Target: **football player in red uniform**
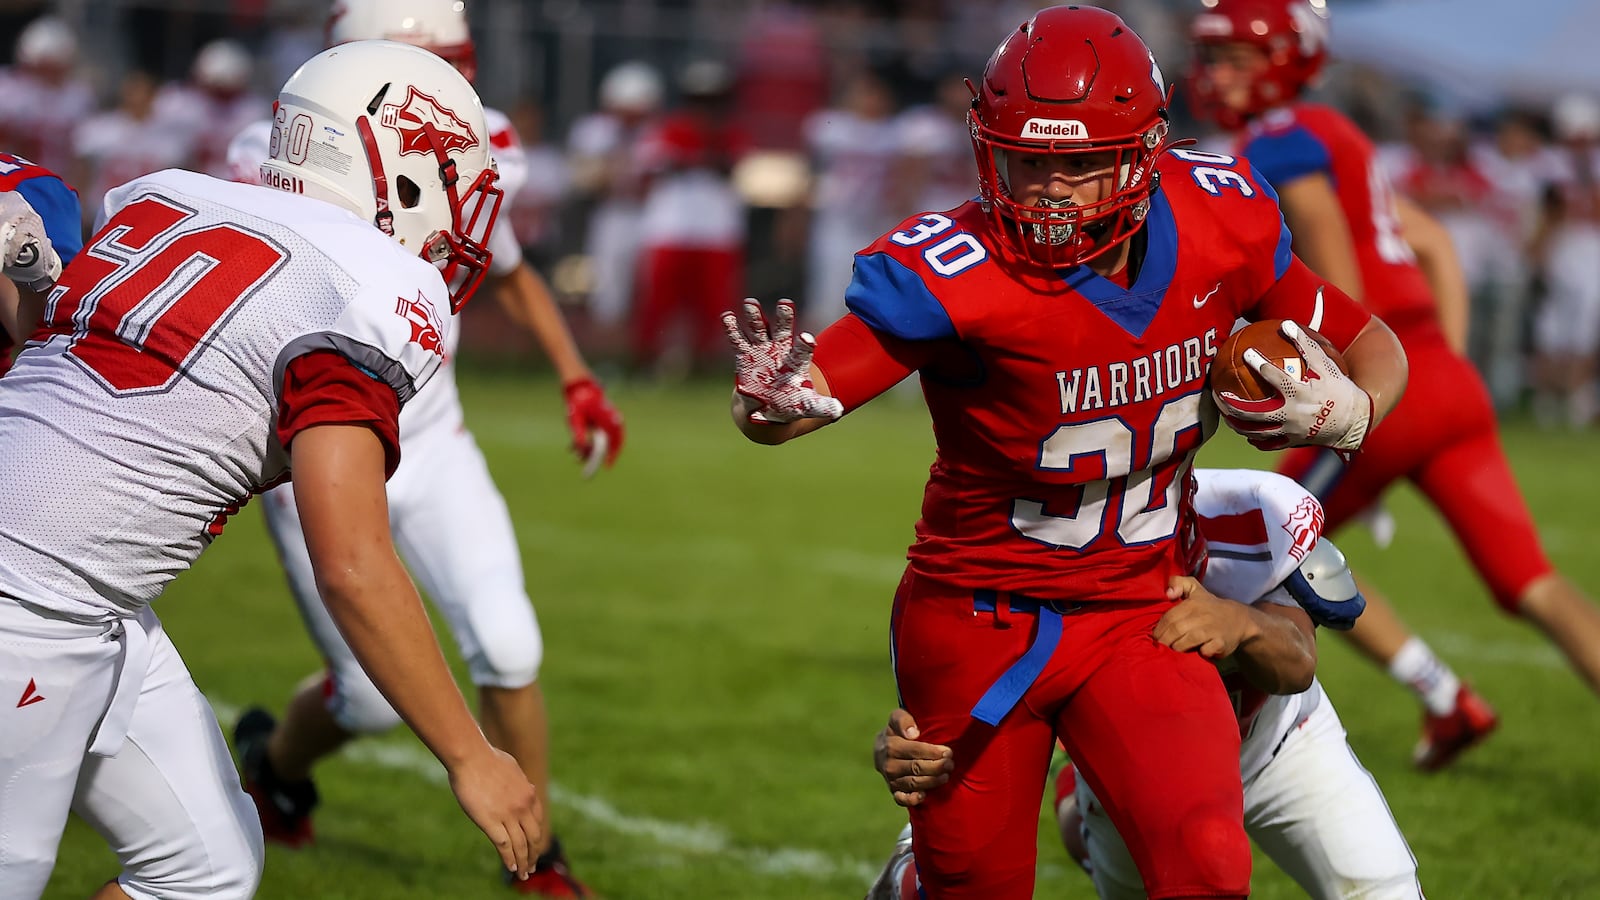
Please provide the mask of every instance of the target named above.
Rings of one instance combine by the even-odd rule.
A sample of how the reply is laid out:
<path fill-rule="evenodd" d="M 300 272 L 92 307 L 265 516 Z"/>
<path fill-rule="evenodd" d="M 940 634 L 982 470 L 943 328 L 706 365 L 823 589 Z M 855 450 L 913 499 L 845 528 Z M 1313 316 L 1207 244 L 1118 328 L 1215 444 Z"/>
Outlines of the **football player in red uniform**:
<path fill-rule="evenodd" d="M 1199 108 L 1227 128 L 1242 128 L 1241 151 L 1277 191 L 1297 250 L 1310 266 L 1383 318 L 1406 346 L 1412 375 L 1406 395 L 1387 424 L 1348 465 L 1332 453 L 1301 449 L 1287 457 L 1279 469 L 1321 495 L 1331 532 L 1378 501 L 1393 481 L 1408 477 L 1444 517 L 1501 608 L 1536 625 L 1557 645 L 1590 687 L 1600 691 L 1600 610 L 1550 565 L 1501 447 L 1492 403 L 1478 373 L 1464 356 L 1467 297 L 1448 237 L 1426 213 L 1391 193 L 1367 138 L 1340 112 L 1298 99 L 1318 74 L 1326 54 L 1327 11 L 1307 0 L 1211 0 L 1190 27 L 1199 54 L 1191 81 Z M 1369 606 L 1350 638 L 1361 651 L 1415 691 L 1425 704 L 1424 727 L 1413 761 L 1426 771 L 1441 768 L 1496 727 L 1495 714 L 1420 639 L 1410 633 L 1380 594 L 1363 582 Z"/>
<path fill-rule="evenodd" d="M 793 332 L 793 305 L 783 301 L 770 327 L 755 300 L 724 318 L 738 355 L 733 420 L 750 440 L 774 445 L 814 431 L 919 371 L 939 447 L 890 623 L 900 697 L 927 741 L 952 747 L 958 764 L 949 785 L 912 811 L 919 876 L 929 898 L 1031 898 L 1038 812 L 1053 742 L 1059 737 L 1125 837 L 1151 898 L 1247 896 L 1250 852 L 1242 823 L 1238 727 L 1215 667 L 1198 653 L 1180 653 L 1152 639 L 1172 577 L 1191 572 L 1197 549 L 1190 463 L 1218 422 L 1205 383 L 1212 356 L 1237 317 L 1291 319 L 1320 331 L 1347 355 L 1348 378 L 1292 326 L 1306 354 L 1326 375 L 1295 385 L 1270 411 L 1223 409 L 1269 438 L 1355 450 L 1396 401 L 1406 380 L 1403 352 L 1387 327 L 1295 259 L 1272 190 L 1243 161 L 1174 148 L 1167 133 L 1166 87 L 1148 48 L 1117 16 L 1092 7 L 1051 7 L 1011 32 L 985 66 L 970 116 L 981 198 L 948 211 L 913 215 L 857 255 L 846 315 L 816 338 Z"/>

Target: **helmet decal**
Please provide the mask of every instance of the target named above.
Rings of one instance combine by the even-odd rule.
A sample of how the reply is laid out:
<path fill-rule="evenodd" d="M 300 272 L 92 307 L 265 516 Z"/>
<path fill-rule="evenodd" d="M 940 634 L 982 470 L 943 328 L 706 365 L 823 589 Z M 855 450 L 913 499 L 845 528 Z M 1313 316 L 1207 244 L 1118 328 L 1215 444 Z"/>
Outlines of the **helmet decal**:
<path fill-rule="evenodd" d="M 405 319 L 411 327 L 410 342 L 418 344 L 423 350 L 443 357 L 444 351 L 441 333 L 437 326 L 438 314 L 432 303 L 419 291 L 415 300 L 409 300 L 404 297 L 397 297 L 396 314 Z"/>
<path fill-rule="evenodd" d="M 438 149 L 447 154 L 479 146 L 479 139 L 471 125 L 432 96 L 410 84 L 404 103 L 384 105 L 381 111 L 381 124 L 399 133 L 401 142 L 400 155 L 415 154 L 428 155 L 434 152 L 427 134 L 431 125 L 439 145 Z"/>

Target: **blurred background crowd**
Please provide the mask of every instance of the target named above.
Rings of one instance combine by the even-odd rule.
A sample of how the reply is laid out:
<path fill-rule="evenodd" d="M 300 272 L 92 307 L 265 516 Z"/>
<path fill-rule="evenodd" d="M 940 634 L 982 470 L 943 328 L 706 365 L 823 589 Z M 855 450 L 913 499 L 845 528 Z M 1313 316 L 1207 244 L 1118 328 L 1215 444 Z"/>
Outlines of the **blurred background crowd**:
<path fill-rule="evenodd" d="M 478 89 L 486 104 L 507 111 L 520 134 L 528 168 L 511 210 L 527 258 L 552 282 L 590 355 L 636 378 L 668 378 L 727 369 L 716 313 L 743 295 L 798 298 L 808 325 L 819 328 L 841 313 L 853 253 L 910 213 L 953 207 L 975 192 L 972 152 L 963 121 L 969 95 L 961 78 L 979 72 L 990 47 L 1043 3 L 985 0 L 474 0 L 468 5 L 479 58 Z M 1473 294 L 1471 353 L 1503 409 L 1526 407 L 1551 427 L 1588 427 L 1600 412 L 1600 57 L 1585 45 L 1600 29 L 1600 5 L 1590 0 L 1523 0 L 1513 20 L 1498 0 L 1345 0 L 1331 4 L 1336 61 L 1320 96 L 1353 116 L 1379 143 L 1389 181 L 1443 220 L 1456 240 Z M 238 128 L 270 114 L 270 96 L 293 69 L 323 47 L 328 0 L 0 0 L 4 68 L 0 70 L 0 146 L 61 172 L 78 188 L 90 217 L 105 189 L 148 171 L 180 165 L 227 177 L 256 161 L 227 159 L 227 145 Z M 1154 48 L 1169 83 L 1180 83 L 1188 61 L 1184 25 L 1203 0 L 1105 0 Z M 489 303 L 468 311 L 468 340 L 510 351 L 518 331 L 496 327 Z M 1192 123 L 1180 89 L 1174 103 L 1176 127 L 1215 151 L 1230 144 Z M 663 271 L 663 260 L 687 260 L 693 273 Z M 684 296 L 660 295 L 672 284 L 695 284 Z"/>

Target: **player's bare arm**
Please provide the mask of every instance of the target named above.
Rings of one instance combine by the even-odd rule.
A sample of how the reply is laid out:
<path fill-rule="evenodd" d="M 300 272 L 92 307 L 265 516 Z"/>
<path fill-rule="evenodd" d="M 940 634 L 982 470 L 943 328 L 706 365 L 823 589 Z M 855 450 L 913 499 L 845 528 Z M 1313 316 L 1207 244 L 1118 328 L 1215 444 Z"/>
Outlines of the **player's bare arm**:
<path fill-rule="evenodd" d="M 780 300 L 770 327 L 758 302 L 748 298 L 737 312 L 723 313 L 724 325 L 736 354 L 736 381 L 730 412 L 735 424 L 746 437 L 756 443 L 775 445 L 809 433 L 841 417 L 844 405 L 828 394 L 825 379 L 811 362 L 816 340 L 808 333 L 794 331 L 795 311 L 792 301 Z"/>
<path fill-rule="evenodd" d="M 586 463 L 585 476 L 591 475 L 600 464 L 611 467 L 622 447 L 625 433 L 622 417 L 610 404 L 583 357 L 547 283 L 531 266 L 524 262 L 504 275 L 489 274 L 488 282 L 494 296 L 511 317 L 530 331 L 550 361 L 563 387 L 575 454 Z"/>
<path fill-rule="evenodd" d="M 365 669 L 405 721 L 447 769 L 453 790 L 465 812 L 492 839 L 508 869 L 524 875 L 533 869 L 539 836 L 538 797 L 513 758 L 488 744 L 454 682 L 414 587 L 395 552 L 390 535 L 385 479 L 385 451 L 381 440 L 366 426 L 324 425 L 307 428 L 295 437 L 290 448 L 300 515 L 320 592 L 340 631 Z"/>
<path fill-rule="evenodd" d="M 1469 290 L 1453 240 L 1440 222 L 1408 198 L 1397 194 L 1394 199 L 1401 228 L 1401 235 L 1416 255 L 1418 265 L 1423 271 L 1436 302 L 1440 326 L 1451 349 L 1460 354 L 1466 353 L 1470 314 L 1470 299 Z"/>
<path fill-rule="evenodd" d="M 1409 372 L 1406 354 L 1394 332 L 1377 317 L 1373 317 L 1344 351 L 1349 376 L 1372 400 L 1372 413 L 1368 431 L 1377 426 L 1397 404 L 1404 390 Z"/>
<path fill-rule="evenodd" d="M 951 747 L 918 741 L 920 731 L 910 713 L 897 707 L 890 715 L 885 728 L 878 733 L 874 742 L 873 756 L 875 768 L 885 780 L 895 802 L 902 807 L 917 806 L 926 799 L 927 793 L 945 784 L 955 767 Z"/>
<path fill-rule="evenodd" d="M 1174 577 L 1168 591 L 1169 597 L 1178 601 L 1158 622 L 1152 637 L 1180 652 L 1197 652 L 1210 659 L 1231 658 L 1252 684 L 1271 694 L 1296 694 L 1309 688 L 1316 671 L 1316 649 L 1312 623 L 1304 611 L 1263 601 L 1250 606 L 1213 595 L 1196 579 L 1184 576 Z"/>
<path fill-rule="evenodd" d="M 1316 172 L 1289 181 L 1279 189 L 1280 206 L 1293 238 L 1293 251 L 1313 270 L 1359 303 L 1364 299 L 1363 282 L 1354 244 L 1350 236 L 1349 226 L 1333 186 L 1326 173 Z"/>

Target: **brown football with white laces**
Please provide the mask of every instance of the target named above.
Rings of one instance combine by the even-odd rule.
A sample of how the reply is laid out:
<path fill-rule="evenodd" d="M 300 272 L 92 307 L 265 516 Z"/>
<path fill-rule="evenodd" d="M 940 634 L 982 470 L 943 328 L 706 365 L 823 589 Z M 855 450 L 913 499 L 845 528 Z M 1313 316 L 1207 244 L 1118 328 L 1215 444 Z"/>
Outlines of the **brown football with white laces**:
<path fill-rule="evenodd" d="M 1248 400 L 1262 400 L 1274 395 L 1274 389 L 1244 361 L 1244 350 L 1254 348 L 1269 361 L 1293 377 L 1305 380 L 1306 365 L 1298 349 L 1281 331 L 1282 319 L 1269 319 L 1251 323 L 1236 331 L 1222 342 L 1212 363 L 1209 376 L 1211 389 L 1215 394 L 1229 393 Z M 1343 356 L 1326 337 L 1300 324 L 1301 331 L 1316 341 L 1342 371 L 1348 372 Z"/>

